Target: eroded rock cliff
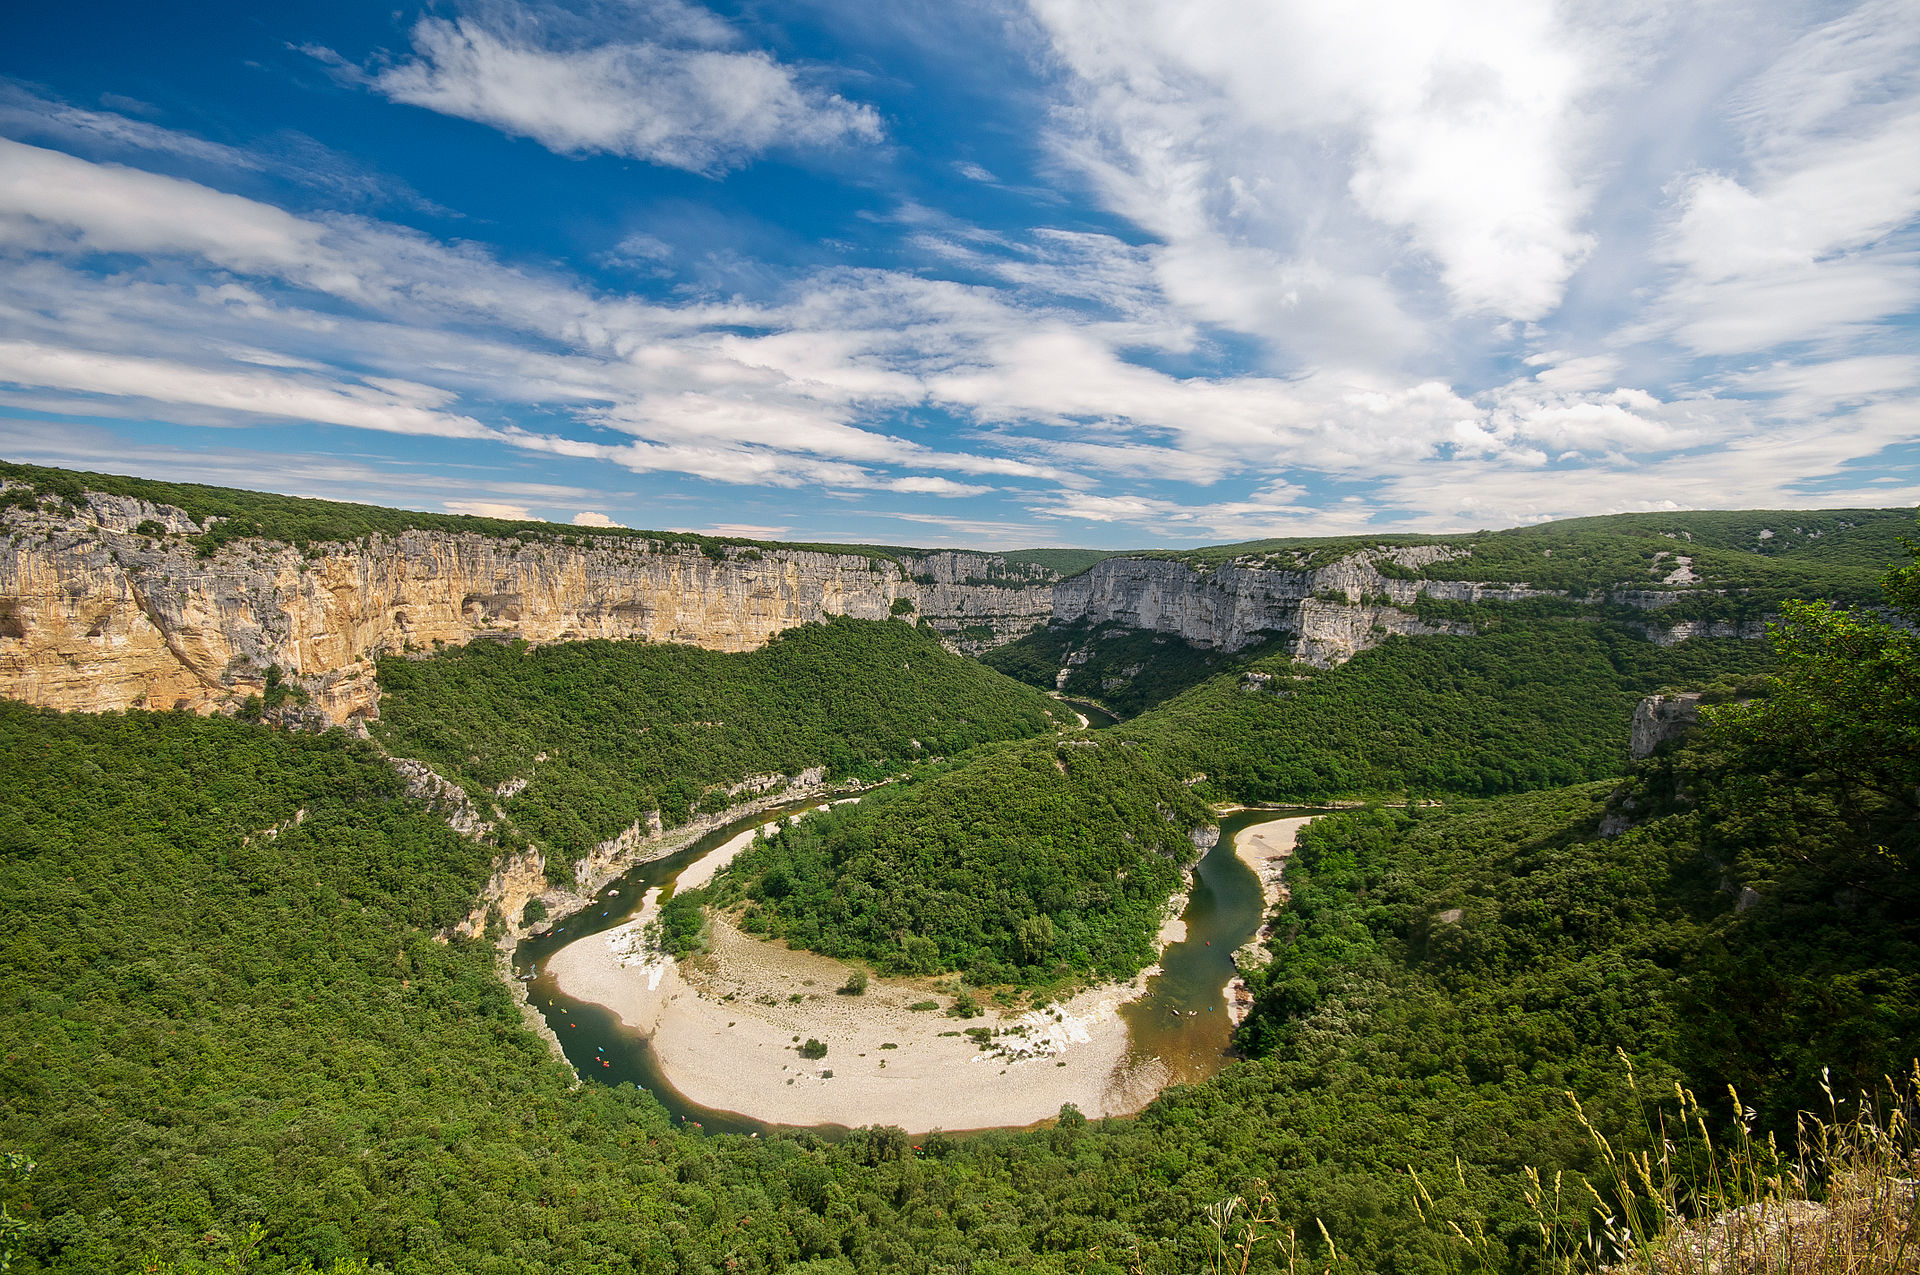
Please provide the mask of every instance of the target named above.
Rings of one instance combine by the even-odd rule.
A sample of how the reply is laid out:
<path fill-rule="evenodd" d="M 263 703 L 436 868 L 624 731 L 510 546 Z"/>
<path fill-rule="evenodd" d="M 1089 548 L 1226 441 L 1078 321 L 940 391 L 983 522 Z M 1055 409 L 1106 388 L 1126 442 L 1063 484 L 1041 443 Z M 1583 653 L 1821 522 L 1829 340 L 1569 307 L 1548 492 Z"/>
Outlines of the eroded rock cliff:
<path fill-rule="evenodd" d="M 837 615 L 882 619 L 908 606 L 962 649 L 982 649 L 1027 631 L 1051 614 L 1051 573 L 984 555 L 939 552 L 906 558 L 735 546 L 705 549 L 634 538 L 508 539 L 419 530 L 303 550 L 270 540 L 238 541 L 205 558 L 188 538 L 202 528 L 179 508 L 90 493 L 79 507 L 6 510 L 0 554 L 0 694 L 55 708 L 93 711 L 141 707 L 216 710 L 264 690 L 266 669 L 276 664 L 307 693 L 328 721 L 343 722 L 375 713 L 374 659 L 377 655 L 493 637 L 545 642 L 589 638 L 641 638 L 728 650 L 752 649 L 783 629 Z"/>
<path fill-rule="evenodd" d="M 1437 545 L 1361 550 L 1317 570 L 1281 569 L 1232 563 L 1206 573 L 1171 559 L 1113 558 L 1053 587 L 1053 617 L 1062 622 L 1115 623 L 1177 635 L 1193 645 L 1232 652 L 1278 637 L 1298 656 L 1322 665 L 1341 662 L 1392 634 L 1425 635 L 1471 631 L 1464 625 L 1426 621 L 1406 609 L 1422 596 L 1447 601 L 1517 600 L 1544 594 L 1527 586 L 1432 580 L 1383 574 L 1378 565 L 1386 562 L 1404 573 L 1459 554 L 1457 549 Z"/>

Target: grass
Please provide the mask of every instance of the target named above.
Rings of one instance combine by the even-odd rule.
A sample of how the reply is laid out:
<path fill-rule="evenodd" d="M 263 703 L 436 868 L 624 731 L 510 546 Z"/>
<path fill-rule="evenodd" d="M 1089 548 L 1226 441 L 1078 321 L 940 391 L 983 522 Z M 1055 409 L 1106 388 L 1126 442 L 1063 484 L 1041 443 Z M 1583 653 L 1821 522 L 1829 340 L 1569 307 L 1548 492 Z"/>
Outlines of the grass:
<path fill-rule="evenodd" d="M 1575 1097 L 1568 1095 L 1602 1167 L 1594 1176 L 1557 1173 L 1549 1180 L 1529 1168 L 1522 1189 L 1540 1243 L 1531 1265 L 1559 1275 L 1601 1271 L 1607 1275 L 1913 1275 L 1920 1270 L 1920 1140 L 1915 1137 L 1915 1101 L 1920 1098 L 1920 1061 L 1902 1084 L 1887 1078 L 1884 1092 L 1840 1099 L 1824 1082 L 1826 1113 L 1799 1113 L 1792 1151 L 1753 1131 L 1758 1115 L 1730 1087 L 1731 1118 L 1716 1137 L 1716 1122 L 1692 1092 L 1678 1086 L 1664 1111 L 1646 1103 L 1638 1150 L 1596 1129 Z M 1514 1266 L 1513 1256 L 1478 1224 L 1444 1220 L 1465 1269 L 1495 1270 Z M 1419 1215 L 1439 1226 L 1443 1211 L 1417 1173 L 1410 1171 Z"/>

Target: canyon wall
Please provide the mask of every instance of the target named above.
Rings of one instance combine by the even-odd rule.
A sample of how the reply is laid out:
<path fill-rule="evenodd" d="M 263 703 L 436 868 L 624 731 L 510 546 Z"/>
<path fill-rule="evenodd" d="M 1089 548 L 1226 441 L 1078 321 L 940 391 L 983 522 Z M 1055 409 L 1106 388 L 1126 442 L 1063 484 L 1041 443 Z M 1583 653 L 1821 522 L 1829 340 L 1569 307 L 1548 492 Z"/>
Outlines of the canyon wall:
<path fill-rule="evenodd" d="M 1232 563 L 1204 572 L 1172 559 L 1110 558 L 1053 588 L 1053 619 L 1059 623 L 1110 623 L 1176 635 L 1196 646 L 1233 652 L 1279 636 L 1295 655 L 1321 665 L 1340 663 L 1392 634 L 1423 635 L 1472 631 L 1464 625 L 1424 621 L 1405 609 L 1423 596 L 1447 602 L 1510 601 L 1552 594 L 1520 585 L 1404 578 L 1400 575 L 1462 554 L 1450 546 L 1432 545 L 1360 550 L 1318 569 L 1277 569 Z M 1397 574 L 1382 574 L 1380 563 L 1390 563 Z"/>
<path fill-rule="evenodd" d="M 1110 624 L 1176 635 L 1197 646 L 1231 652 L 1276 638 L 1297 657 L 1325 666 L 1340 662 L 1390 636 L 1471 632 L 1466 625 L 1418 616 L 1416 601 L 1512 601 L 1558 594 L 1524 585 L 1424 579 L 1422 570 L 1467 552 L 1448 545 L 1363 548 L 1319 568 L 1276 567 L 1255 556 L 1205 571 L 1169 558 L 1110 558 L 1065 581 L 1044 567 L 987 553 L 940 551 L 892 556 L 768 546 L 667 543 L 640 537 L 531 535 L 509 538 L 419 530 L 305 549 L 277 541 L 240 540 L 204 557 L 193 539 L 206 529 L 180 509 L 92 492 L 79 505 L 4 509 L 0 524 L 0 695 L 60 709 L 231 708 L 263 690 L 266 670 L 275 664 L 310 696 L 316 721 L 340 723 L 377 714 L 376 657 L 487 637 L 545 642 L 595 638 L 639 638 L 732 651 L 752 649 L 786 628 L 835 616 L 924 619 L 957 651 L 971 655 L 1022 636 L 1044 622 Z M 1645 613 L 1642 635 L 1663 645 L 1694 635 L 1758 636 L 1761 622 L 1659 624 L 1654 615 L 1685 591 L 1631 588 L 1606 599 Z"/>
<path fill-rule="evenodd" d="M 641 638 L 732 651 L 754 648 L 784 629 L 834 616 L 883 619 L 908 604 L 958 648 L 976 650 L 1018 637 L 1051 615 L 1051 572 L 987 555 L 937 552 L 903 559 L 791 549 L 669 544 L 638 538 L 508 539 L 418 530 L 309 549 L 259 539 L 236 542 L 205 558 L 187 538 L 203 529 L 181 510 L 132 499 L 90 493 L 75 510 L 7 509 L 0 533 L 0 694 L 57 709 L 106 710 L 143 707 L 213 711 L 260 692 L 271 664 L 307 691 L 328 721 L 342 722 L 376 713 L 375 656 L 491 637 L 545 642 L 591 638 Z"/>

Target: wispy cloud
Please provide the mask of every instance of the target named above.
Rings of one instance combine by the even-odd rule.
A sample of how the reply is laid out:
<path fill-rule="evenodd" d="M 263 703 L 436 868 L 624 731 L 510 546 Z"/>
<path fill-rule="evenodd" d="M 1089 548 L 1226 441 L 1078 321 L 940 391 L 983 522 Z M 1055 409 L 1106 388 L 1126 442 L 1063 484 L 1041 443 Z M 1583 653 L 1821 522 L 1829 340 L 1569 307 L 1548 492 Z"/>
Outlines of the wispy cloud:
<path fill-rule="evenodd" d="M 487 18 L 429 19 L 417 21 L 410 34 L 415 56 L 367 75 L 369 86 L 396 101 L 485 124 L 566 155 L 604 152 L 714 176 L 776 147 L 803 149 L 876 141 L 884 134 L 880 118 L 871 108 L 805 83 L 797 71 L 759 50 L 730 50 L 647 41 L 551 45 L 539 24 L 524 19 L 495 27 Z"/>

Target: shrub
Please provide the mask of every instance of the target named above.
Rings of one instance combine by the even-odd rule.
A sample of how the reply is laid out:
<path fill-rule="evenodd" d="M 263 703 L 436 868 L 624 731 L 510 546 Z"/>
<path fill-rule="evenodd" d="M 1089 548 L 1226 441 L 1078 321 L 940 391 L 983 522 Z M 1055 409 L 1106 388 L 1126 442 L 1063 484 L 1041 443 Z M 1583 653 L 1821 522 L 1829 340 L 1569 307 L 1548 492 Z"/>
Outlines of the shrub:
<path fill-rule="evenodd" d="M 810 1038 L 797 1048 L 801 1057 L 810 1060 L 816 1060 L 824 1057 L 827 1052 L 827 1045 L 815 1038 Z"/>

